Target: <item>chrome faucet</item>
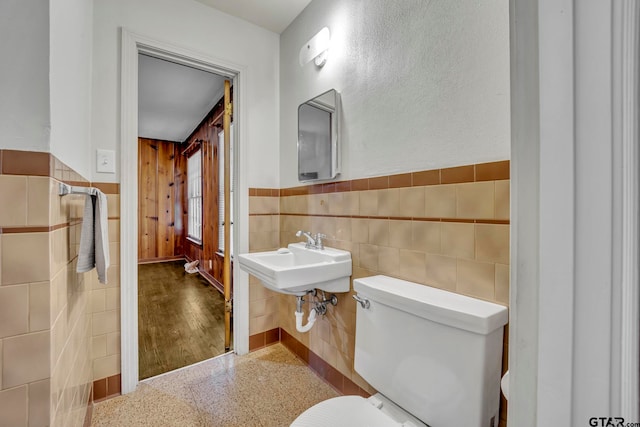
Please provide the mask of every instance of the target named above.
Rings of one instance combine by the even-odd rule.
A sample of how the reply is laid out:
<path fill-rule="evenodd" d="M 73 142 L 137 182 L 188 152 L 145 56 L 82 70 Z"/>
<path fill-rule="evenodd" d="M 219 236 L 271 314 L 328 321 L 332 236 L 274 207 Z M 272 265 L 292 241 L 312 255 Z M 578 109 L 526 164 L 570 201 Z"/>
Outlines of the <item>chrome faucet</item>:
<path fill-rule="evenodd" d="M 314 249 L 323 250 L 324 246 L 323 239 L 327 237 L 325 234 L 320 233 L 316 233 L 315 236 L 311 233 L 303 230 L 300 230 L 295 233 L 297 237 L 303 236 L 307 238 L 307 242 L 306 243 L 305 248 L 310 249 Z"/>

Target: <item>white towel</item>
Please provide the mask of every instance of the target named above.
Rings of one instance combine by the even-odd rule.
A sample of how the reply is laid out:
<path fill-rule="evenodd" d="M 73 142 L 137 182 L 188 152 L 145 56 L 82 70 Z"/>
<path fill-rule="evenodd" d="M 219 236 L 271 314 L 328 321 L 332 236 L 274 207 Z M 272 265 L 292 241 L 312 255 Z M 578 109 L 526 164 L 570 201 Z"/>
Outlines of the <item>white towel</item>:
<path fill-rule="evenodd" d="M 107 283 L 107 275 L 106 273 L 110 263 L 109 256 L 108 223 L 107 210 L 107 199 L 104 193 L 96 189 L 96 194 L 86 197 L 83 216 L 83 220 L 77 266 L 76 272 L 81 273 L 89 271 L 95 267 L 97 271 L 99 282 L 105 284 Z"/>

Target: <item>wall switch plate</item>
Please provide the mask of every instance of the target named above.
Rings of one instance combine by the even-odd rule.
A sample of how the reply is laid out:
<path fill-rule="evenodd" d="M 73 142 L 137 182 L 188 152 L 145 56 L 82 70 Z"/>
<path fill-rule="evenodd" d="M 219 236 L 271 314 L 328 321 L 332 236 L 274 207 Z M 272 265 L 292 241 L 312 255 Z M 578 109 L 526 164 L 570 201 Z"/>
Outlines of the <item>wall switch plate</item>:
<path fill-rule="evenodd" d="M 100 173 L 115 173 L 115 150 L 96 149 L 96 171 Z"/>

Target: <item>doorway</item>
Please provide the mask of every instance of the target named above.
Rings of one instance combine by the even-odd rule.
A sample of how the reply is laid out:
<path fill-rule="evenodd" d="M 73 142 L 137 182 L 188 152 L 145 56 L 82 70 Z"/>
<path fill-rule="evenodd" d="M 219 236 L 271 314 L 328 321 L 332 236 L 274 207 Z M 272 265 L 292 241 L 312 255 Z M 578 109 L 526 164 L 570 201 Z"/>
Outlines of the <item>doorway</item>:
<path fill-rule="evenodd" d="M 235 189 L 230 205 L 233 206 L 234 216 L 231 222 L 241 225 L 247 221 L 245 217 L 248 210 L 248 202 L 242 201 L 248 192 L 242 166 L 246 161 L 242 154 L 242 93 L 241 89 L 245 72 L 244 67 L 210 58 L 179 47 L 131 33 L 122 28 L 121 97 L 121 240 L 121 300 L 122 392 L 127 393 L 134 390 L 138 382 L 139 367 L 138 362 L 139 343 L 138 338 L 138 241 L 133 237 L 138 235 L 137 213 L 138 195 L 138 170 L 137 153 L 138 123 L 138 54 L 143 54 L 223 76 L 232 82 L 234 89 L 233 111 L 236 131 L 234 139 L 235 155 L 234 175 Z M 233 275 L 235 285 L 234 296 L 238 302 L 234 304 L 234 320 L 233 325 L 234 351 L 240 355 L 248 351 L 248 279 L 234 270 Z M 234 247 L 240 250 L 247 246 L 248 238 L 245 227 L 239 227 L 233 237 Z"/>
<path fill-rule="evenodd" d="M 224 269 L 230 262 L 224 242 L 225 228 L 224 208 L 230 198 L 224 191 L 225 173 L 228 161 L 225 155 L 227 146 L 218 142 L 226 127 L 229 132 L 232 117 L 224 107 L 232 101 L 231 82 L 220 75 L 140 53 L 138 57 L 139 76 L 138 83 L 138 305 L 139 369 L 140 380 L 193 364 L 223 354 L 231 348 L 231 313 L 228 309 L 232 287 L 231 278 L 224 278 Z"/>

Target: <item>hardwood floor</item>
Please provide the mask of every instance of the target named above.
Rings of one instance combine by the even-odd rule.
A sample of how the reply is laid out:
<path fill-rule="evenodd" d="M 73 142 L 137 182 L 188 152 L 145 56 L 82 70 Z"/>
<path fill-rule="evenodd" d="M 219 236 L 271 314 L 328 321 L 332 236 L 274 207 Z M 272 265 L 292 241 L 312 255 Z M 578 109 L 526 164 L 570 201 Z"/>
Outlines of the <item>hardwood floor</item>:
<path fill-rule="evenodd" d="M 151 264 L 142 264 L 138 266 L 139 324 L 139 378 L 144 379 L 214 357 L 224 353 L 224 297 L 198 274 L 189 274 L 184 271 L 184 260 Z"/>

